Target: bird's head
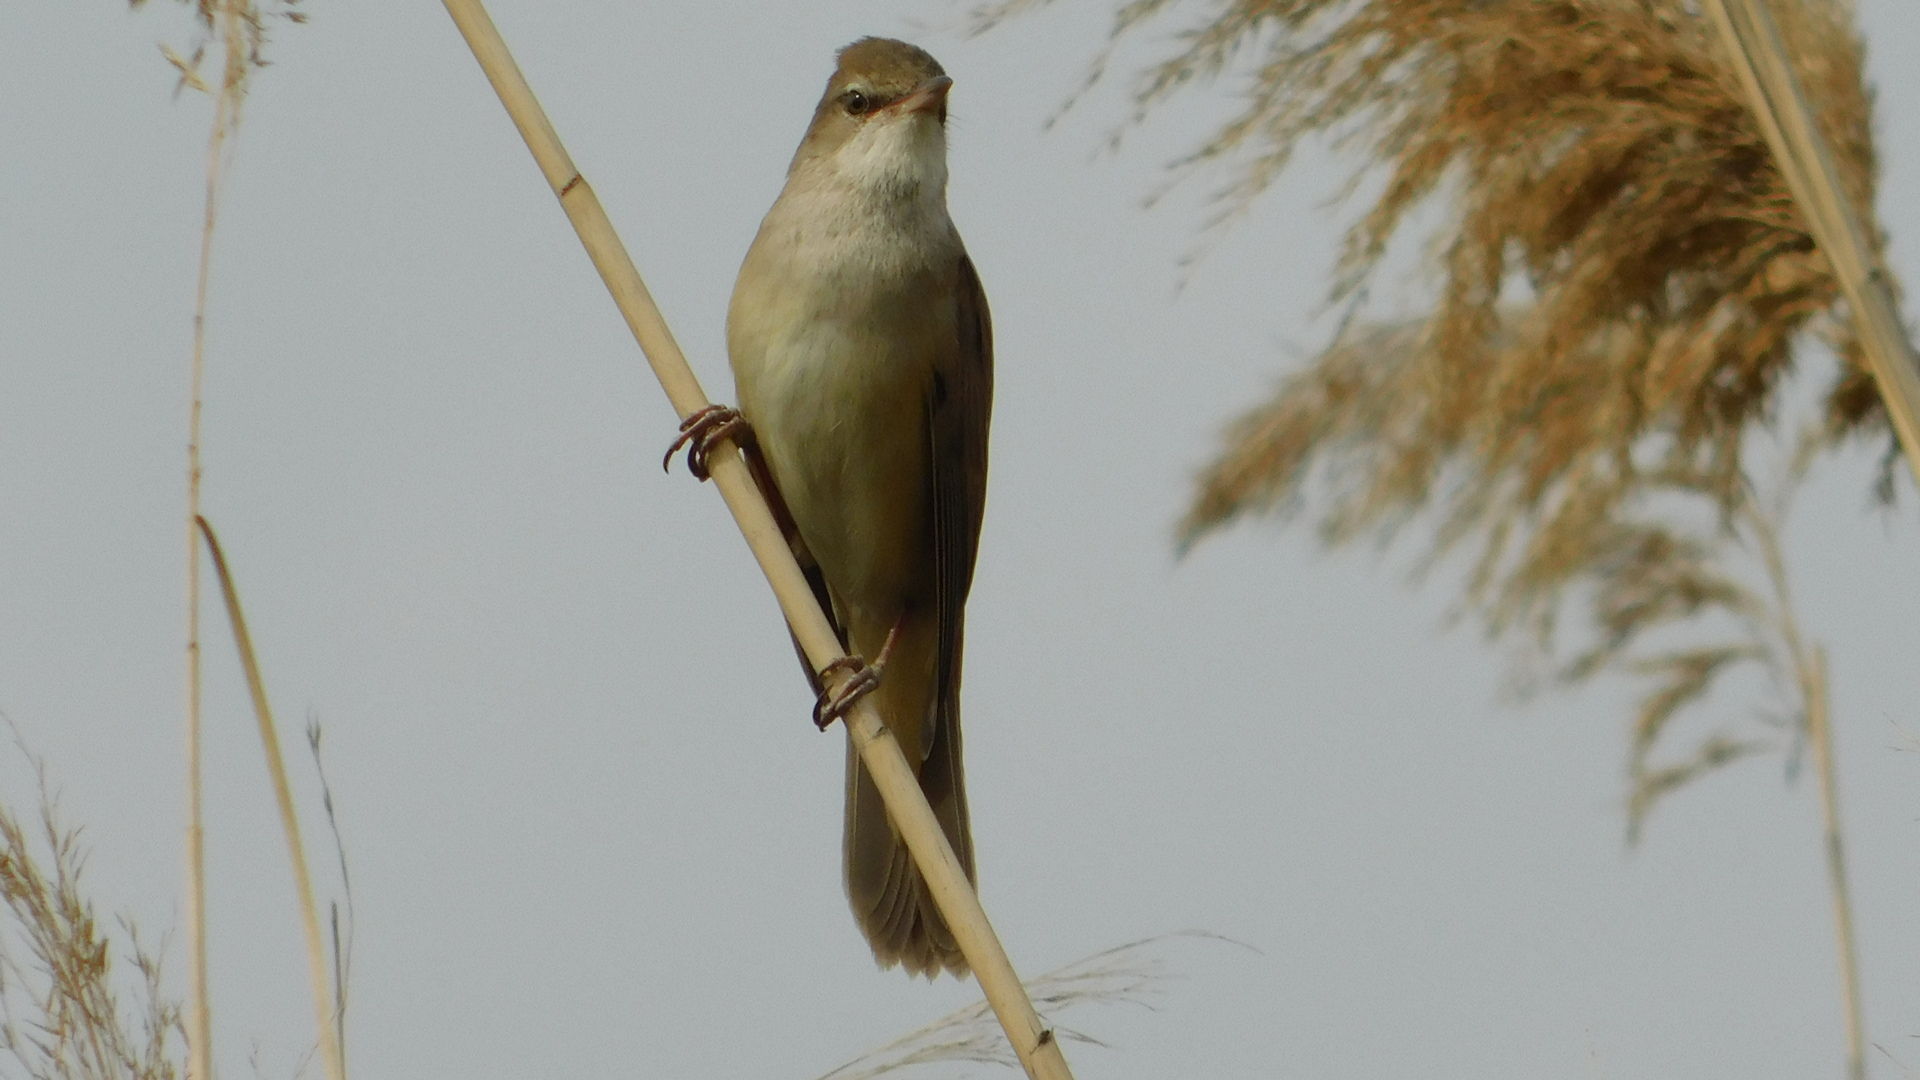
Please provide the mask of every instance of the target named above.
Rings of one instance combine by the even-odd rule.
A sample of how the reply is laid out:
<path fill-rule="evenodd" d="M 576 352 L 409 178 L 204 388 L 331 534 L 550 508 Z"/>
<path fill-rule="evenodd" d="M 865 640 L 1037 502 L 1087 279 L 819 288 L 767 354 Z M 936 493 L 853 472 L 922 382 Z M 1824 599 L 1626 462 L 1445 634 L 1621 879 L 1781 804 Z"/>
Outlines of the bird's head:
<path fill-rule="evenodd" d="M 946 100 L 952 81 L 933 57 L 916 46 L 896 40 L 867 37 L 839 50 L 837 69 L 829 81 L 791 167 L 790 174 L 817 172 L 816 180 L 852 185 L 877 194 L 911 197 L 943 193 L 946 179 Z"/>

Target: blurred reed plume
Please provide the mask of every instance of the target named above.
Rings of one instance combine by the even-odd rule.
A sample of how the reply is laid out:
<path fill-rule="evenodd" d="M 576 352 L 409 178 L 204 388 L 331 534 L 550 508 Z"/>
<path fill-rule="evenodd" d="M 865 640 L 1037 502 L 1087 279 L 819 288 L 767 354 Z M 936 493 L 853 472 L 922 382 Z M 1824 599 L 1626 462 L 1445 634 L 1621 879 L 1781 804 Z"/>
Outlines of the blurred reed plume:
<path fill-rule="evenodd" d="M 1800 345 L 1817 338 L 1840 358 L 1824 397 L 1823 445 L 1854 434 L 1888 440 L 1884 414 L 1827 262 L 1815 246 L 1709 23 L 1687 0 L 1231 0 L 1182 32 L 1176 53 L 1143 73 L 1134 98 L 1143 114 L 1194 83 L 1245 74 L 1244 107 L 1177 167 L 1224 167 L 1232 178 L 1217 194 L 1223 222 L 1270 187 L 1305 140 L 1327 137 L 1360 159 L 1353 190 L 1370 174 L 1385 181 L 1345 240 L 1330 300 L 1355 302 L 1395 236 L 1421 206 L 1440 210 L 1432 310 L 1398 322 L 1351 321 L 1316 360 L 1231 424 L 1178 530 L 1183 547 L 1248 514 L 1299 514 L 1311 492 L 1328 543 L 1389 536 L 1417 518 L 1434 522 L 1432 559 L 1470 548 L 1466 601 L 1496 637 L 1515 632 L 1551 651 L 1568 603 L 1586 599 L 1601 649 L 1611 658 L 1640 633 L 1730 599 L 1708 582 L 1701 547 L 1636 519 L 1647 501 L 1677 494 L 1708 500 L 1728 529 L 1748 499 L 1745 446 L 1754 427 L 1774 421 Z M 1880 243 L 1871 210 L 1876 168 L 1861 53 L 1846 0 L 1805 0 L 1775 12 L 1852 199 Z M 1132 0 L 1115 17 L 1116 39 L 1179 6 L 1172 0 Z M 1008 0 L 978 13 L 982 27 L 1046 0 Z M 1588 653 L 1558 672 L 1578 680 L 1607 666 Z M 1735 658 L 1698 659 L 1703 681 Z"/>
<path fill-rule="evenodd" d="M 116 944 L 102 929 L 80 884 L 85 858 L 78 831 L 61 825 L 42 763 L 33 760 L 39 779 L 38 821 L 24 825 L 12 808 L 0 803 L 0 897 L 9 920 L 0 930 L 0 1051 L 19 1068 L 0 1071 L 37 1080 L 176 1080 L 183 1072 L 180 1047 L 184 1034 L 180 1005 L 162 993 L 160 960 L 143 948 L 131 925 L 124 922 L 125 940 Z M 131 966 L 138 978 L 118 980 L 114 960 Z"/>
<path fill-rule="evenodd" d="M 1516 637 L 1538 657 L 1573 652 L 1552 674 L 1569 683 L 1617 670 L 1649 680 L 1632 725 L 1630 835 L 1661 796 L 1760 744 L 1715 732 L 1675 761 L 1654 755 L 1675 717 L 1741 664 L 1759 665 L 1787 703 L 1779 718 L 1818 758 L 1848 1025 L 1850 1075 L 1864 1076 L 1857 980 L 1827 723 L 1824 660 L 1794 621 L 1777 537 L 1786 497 L 1812 455 L 1852 436 L 1885 441 L 1880 497 L 1892 499 L 1899 450 L 1834 273 L 1768 144 L 1725 40 L 1695 0 L 1221 0 L 1181 32 L 1174 54 L 1146 69 L 1134 91 L 1136 121 L 1195 83 L 1244 78 L 1238 113 L 1176 166 L 1183 172 L 1226 170 L 1215 225 L 1229 222 L 1274 183 L 1302 144 L 1321 139 L 1359 159 L 1348 196 L 1370 181 L 1371 201 L 1344 241 L 1329 300 L 1350 313 L 1330 347 L 1227 429 L 1224 447 L 1203 471 L 1178 535 L 1183 548 L 1245 515 L 1314 513 L 1327 543 L 1394 537 L 1415 520 L 1431 522 L 1430 563 L 1466 549 L 1465 602 L 1494 638 Z M 1873 212 L 1876 166 L 1862 53 L 1848 0 L 1771 0 L 1781 40 L 1835 163 L 1840 198 L 1851 203 L 1876 257 L 1885 240 Z M 1779 422 L 1797 357 L 1809 342 L 1825 343 L 1839 360 L 1817 425 L 1771 503 L 1752 493 L 1750 436 Z M 1430 310 L 1392 322 L 1353 317 L 1392 240 L 1415 226 L 1439 219 L 1428 253 L 1436 291 Z M 1175 0 L 1128 0 L 1118 10 L 1111 36 L 1118 41 L 1180 6 Z M 1048 0 L 1002 0 L 975 13 L 980 29 Z M 1586 633 L 1569 647 L 1559 621 L 1582 607 Z M 1112 40 L 1091 69 L 1098 80 L 1114 54 Z"/>
<path fill-rule="evenodd" d="M 1677 473 L 1730 508 L 1741 498 L 1743 435 L 1776 412 L 1777 389 L 1793 365 L 1795 339 L 1810 330 L 1831 343 L 1843 364 L 1825 400 L 1834 435 L 1884 424 L 1847 321 L 1833 312 L 1839 295 L 1704 20 L 1677 0 L 1293 2 L 1235 4 L 1150 77 L 1142 101 L 1156 102 L 1190 79 L 1220 72 L 1242 50 L 1265 47 L 1246 111 L 1193 156 L 1194 163 L 1248 156 L 1226 198 L 1242 204 L 1267 187 L 1302 137 L 1330 131 L 1358 145 L 1368 165 L 1388 172 L 1387 184 L 1347 240 L 1334 295 L 1340 300 L 1365 281 L 1409 211 L 1430 196 L 1444 201 L 1448 230 L 1439 256 L 1440 298 L 1430 314 L 1394 330 L 1411 348 L 1380 350 L 1376 330 L 1343 340 L 1230 430 L 1225 450 L 1206 472 L 1181 534 L 1187 543 L 1243 513 L 1281 508 L 1321 463 L 1337 499 L 1325 525 L 1336 542 L 1433 510 L 1444 547 L 1473 536 L 1481 541 L 1470 588 L 1496 632 L 1516 625 L 1550 635 L 1555 604 L 1600 554 L 1593 544 L 1627 499 Z M 1843 3 L 1813 0 L 1780 13 L 1854 201 L 1870 212 L 1875 168 L 1859 46 Z M 1123 26 L 1172 5 L 1155 0 L 1124 9 Z M 1533 302 L 1501 307 L 1518 285 Z"/>

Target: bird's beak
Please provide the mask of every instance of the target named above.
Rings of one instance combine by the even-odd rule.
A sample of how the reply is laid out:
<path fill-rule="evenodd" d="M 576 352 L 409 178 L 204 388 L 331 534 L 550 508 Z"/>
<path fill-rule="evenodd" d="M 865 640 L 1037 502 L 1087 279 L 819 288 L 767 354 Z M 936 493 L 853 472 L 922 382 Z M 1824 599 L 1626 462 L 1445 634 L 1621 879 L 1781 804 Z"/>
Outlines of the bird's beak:
<path fill-rule="evenodd" d="M 891 108 L 902 114 L 920 111 L 936 111 L 943 108 L 953 80 L 949 77 L 942 75 L 926 80 L 904 97 L 895 102 Z"/>

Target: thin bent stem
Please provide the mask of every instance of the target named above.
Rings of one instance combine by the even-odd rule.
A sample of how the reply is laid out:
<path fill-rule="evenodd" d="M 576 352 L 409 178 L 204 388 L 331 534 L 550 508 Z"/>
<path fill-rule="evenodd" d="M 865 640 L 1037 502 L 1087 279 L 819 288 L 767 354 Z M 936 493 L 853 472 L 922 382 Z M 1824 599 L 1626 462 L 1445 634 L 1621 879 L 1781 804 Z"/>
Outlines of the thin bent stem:
<path fill-rule="evenodd" d="M 196 522 L 213 562 L 256 716 L 263 747 L 290 858 L 307 941 L 310 980 L 322 1057 L 329 1080 L 345 1080 L 334 994 L 329 982 L 326 954 L 313 895 L 310 874 L 282 754 L 266 691 L 236 588 L 217 537 L 203 517 Z"/>
<path fill-rule="evenodd" d="M 333 841 L 346 911 L 345 927 L 343 932 L 340 901 L 330 903 L 330 923 L 334 981 L 334 1017 L 340 1057 L 344 1071 L 347 1051 L 346 1024 L 348 987 L 350 982 L 353 929 L 356 924 L 350 871 L 330 785 L 326 775 L 321 750 L 322 729 L 317 717 L 310 717 L 306 734 L 322 796 L 322 805 Z"/>

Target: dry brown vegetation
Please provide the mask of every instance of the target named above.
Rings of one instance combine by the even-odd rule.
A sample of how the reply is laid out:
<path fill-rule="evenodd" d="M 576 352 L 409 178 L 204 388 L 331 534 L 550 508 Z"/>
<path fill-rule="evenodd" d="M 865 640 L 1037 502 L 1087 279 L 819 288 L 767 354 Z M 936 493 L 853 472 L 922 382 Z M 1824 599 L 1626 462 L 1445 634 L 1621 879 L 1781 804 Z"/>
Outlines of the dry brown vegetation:
<path fill-rule="evenodd" d="M 24 825 L 7 805 L 0 804 L 0 899 L 9 918 L 0 929 L 0 1049 L 30 1080 L 176 1080 L 184 1071 L 180 1048 L 184 1035 L 180 1006 L 162 992 L 159 959 L 144 949 L 128 923 L 123 942 L 109 940 L 81 886 L 84 857 L 77 830 L 62 826 L 41 769 L 39 821 Z M 115 960 L 132 968 L 136 979 L 117 980 Z"/>

